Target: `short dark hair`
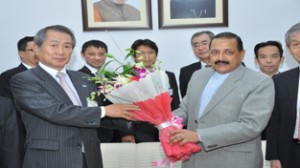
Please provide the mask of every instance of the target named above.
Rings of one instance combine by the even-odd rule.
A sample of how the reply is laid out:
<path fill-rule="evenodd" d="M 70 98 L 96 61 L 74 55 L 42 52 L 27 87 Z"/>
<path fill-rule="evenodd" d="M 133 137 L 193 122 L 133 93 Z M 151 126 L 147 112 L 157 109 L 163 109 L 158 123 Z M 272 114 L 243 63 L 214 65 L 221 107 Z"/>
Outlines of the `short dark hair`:
<path fill-rule="evenodd" d="M 106 51 L 107 53 L 108 51 L 107 45 L 103 42 L 99 40 L 91 40 L 86 42 L 82 45 L 81 53 L 84 53 L 87 48 L 91 46 L 93 46 L 97 48 L 104 48 Z"/>
<path fill-rule="evenodd" d="M 273 46 L 277 47 L 280 54 L 280 59 L 283 55 L 283 49 L 281 43 L 277 41 L 265 41 L 267 42 L 262 42 L 255 45 L 254 50 L 255 56 L 258 60 L 258 50 L 261 48 L 268 46 Z"/>
<path fill-rule="evenodd" d="M 139 39 L 135 41 L 134 42 L 131 46 L 131 49 L 135 50 L 134 51 L 134 57 L 136 57 L 136 53 L 135 52 L 139 46 L 144 45 L 150 47 L 150 48 L 155 50 L 157 56 L 158 52 L 158 48 L 155 42 L 152 41 L 148 39 Z"/>
<path fill-rule="evenodd" d="M 54 26 L 49 26 L 42 29 L 38 31 L 34 38 L 34 40 L 35 44 L 39 47 L 41 47 L 44 42 L 45 42 L 46 38 L 46 33 L 50 30 L 56 31 L 60 32 L 65 33 L 71 36 L 72 42 L 72 48 L 74 48 L 76 44 L 76 40 L 74 35 L 72 31 L 68 28 L 64 26 L 60 25 L 52 25 Z"/>
<path fill-rule="evenodd" d="M 26 36 L 24 37 L 18 41 L 17 45 L 18 51 L 25 51 L 27 46 L 27 43 L 33 41 L 34 41 L 34 37 L 32 36 Z"/>
<path fill-rule="evenodd" d="M 193 46 L 193 40 L 194 38 L 204 34 L 207 34 L 210 38 L 211 41 L 214 36 L 214 35 L 215 34 L 210 31 L 199 31 L 201 32 L 197 32 L 192 35 L 191 39 L 191 43 Z"/>
<path fill-rule="evenodd" d="M 237 47 L 239 51 L 243 51 L 244 50 L 243 43 L 240 37 L 237 35 L 231 32 L 224 32 L 220 33 L 213 37 L 213 39 L 212 39 L 210 44 L 209 47 L 211 47 L 211 44 L 214 39 L 236 39 L 237 45 Z"/>

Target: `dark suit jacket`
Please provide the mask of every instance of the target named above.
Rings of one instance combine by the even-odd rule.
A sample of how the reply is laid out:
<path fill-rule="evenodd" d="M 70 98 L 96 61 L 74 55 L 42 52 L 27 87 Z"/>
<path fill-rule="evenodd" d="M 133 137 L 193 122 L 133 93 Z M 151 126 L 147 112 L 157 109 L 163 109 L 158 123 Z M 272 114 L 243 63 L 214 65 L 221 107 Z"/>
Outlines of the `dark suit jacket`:
<path fill-rule="evenodd" d="M 159 141 L 159 133 L 156 127 L 153 126 L 153 125 L 146 122 L 134 122 L 134 124 L 133 131 L 127 132 L 120 132 L 121 136 L 130 135 L 134 135 L 136 143 L 145 142 L 152 142 Z M 171 108 L 173 110 L 177 109 L 179 107 L 180 101 L 178 90 L 177 82 L 176 81 L 175 74 L 172 72 L 166 71 L 166 73 L 168 76 L 169 80 L 171 97 L 172 97 Z"/>
<path fill-rule="evenodd" d="M 2 97 L 0 97 L 0 148 L 0 168 L 19 168 L 21 167 L 20 158 L 20 154 L 19 150 L 20 146 L 19 141 L 19 134 L 18 132 L 19 130 L 17 122 L 16 112 L 12 101 L 9 99 Z"/>
<path fill-rule="evenodd" d="M 11 77 L 18 73 L 23 72 L 27 70 L 29 70 L 21 63 L 19 66 L 12 69 L 8 70 L 4 72 L 0 75 L 0 96 L 11 98 L 13 98 L 11 91 L 10 82 Z"/>
<path fill-rule="evenodd" d="M 13 99 L 13 96 L 11 90 L 10 81 L 13 75 L 29 70 L 21 63 L 19 66 L 12 69 L 8 70 L 4 72 L 0 75 L 0 96 L 6 97 L 12 99 Z M 25 153 L 24 145 L 26 136 L 26 132 L 23 124 L 21 120 L 20 114 L 21 113 L 17 112 L 17 121 L 19 128 L 19 138 L 20 142 L 19 142 L 21 147 L 18 149 L 20 149 L 21 157 L 21 164 Z"/>
<path fill-rule="evenodd" d="M 86 99 L 95 88 L 93 83 L 87 80 L 87 76 L 81 72 L 71 71 L 67 71 L 79 96 L 82 103 L 82 107 L 78 106 L 74 106 L 69 97 L 55 79 L 40 67 L 38 66 L 23 73 L 16 74 L 11 80 L 11 86 L 17 107 L 21 113 L 24 124 L 27 131 L 26 144 L 26 152 L 23 165 L 23 168 L 39 168 L 43 167 L 60 168 L 65 168 L 69 167 L 76 168 L 82 168 L 83 161 L 82 148 L 81 144 L 84 144 L 85 154 L 87 162 L 89 168 L 103 168 L 100 149 L 100 142 L 97 136 L 97 129 L 100 125 L 101 108 L 97 107 L 86 107 L 87 103 Z"/>
<path fill-rule="evenodd" d="M 268 126 L 266 135 L 267 141 L 266 160 L 275 160 L 279 159 L 281 162 L 283 168 L 288 167 L 291 150 L 293 136 L 295 128 L 296 121 L 297 107 L 297 101 L 299 73 L 299 67 L 298 67 L 291 70 L 281 73 L 277 75 L 273 76 L 275 87 L 275 104 L 271 118 Z M 300 158 L 300 156 L 296 157 Z"/>
<path fill-rule="evenodd" d="M 198 62 L 196 62 L 187 66 L 181 68 L 180 71 L 179 77 L 179 81 L 181 96 L 182 98 L 186 95 L 187 87 L 193 73 L 197 70 L 201 69 L 202 66 L 200 61 Z"/>
<path fill-rule="evenodd" d="M 105 142 L 113 142 L 115 140 L 114 137 L 114 133 L 115 131 L 113 129 L 105 128 L 105 124 L 104 127 L 103 127 L 98 128 L 98 136 L 102 143 Z M 103 95 L 100 95 L 100 96 L 96 98 L 96 100 L 99 106 L 104 105 L 108 105 L 112 103 L 106 99 L 105 101 L 105 97 Z M 78 71 L 82 72 L 91 76 L 96 76 L 85 66 L 82 67 L 82 68 L 78 70 Z M 108 118 L 104 118 L 101 120 L 108 120 Z M 101 125 L 103 126 L 103 124 Z"/>

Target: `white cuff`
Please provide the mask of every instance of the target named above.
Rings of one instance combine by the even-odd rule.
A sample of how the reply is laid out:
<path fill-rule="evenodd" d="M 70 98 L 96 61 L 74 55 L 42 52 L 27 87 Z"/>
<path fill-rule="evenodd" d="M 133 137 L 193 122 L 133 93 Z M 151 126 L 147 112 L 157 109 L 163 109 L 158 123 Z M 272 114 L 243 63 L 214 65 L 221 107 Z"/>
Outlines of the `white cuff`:
<path fill-rule="evenodd" d="M 104 106 L 100 106 L 101 110 L 101 118 L 104 118 L 106 113 L 105 108 Z"/>

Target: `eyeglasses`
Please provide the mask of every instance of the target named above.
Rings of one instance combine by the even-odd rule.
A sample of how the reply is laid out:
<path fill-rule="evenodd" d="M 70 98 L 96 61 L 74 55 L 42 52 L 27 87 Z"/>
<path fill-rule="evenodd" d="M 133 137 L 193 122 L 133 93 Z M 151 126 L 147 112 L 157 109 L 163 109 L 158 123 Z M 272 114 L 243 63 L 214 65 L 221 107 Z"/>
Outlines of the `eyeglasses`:
<path fill-rule="evenodd" d="M 34 52 L 33 49 L 26 49 L 24 50 L 22 51 L 29 51 Z"/>

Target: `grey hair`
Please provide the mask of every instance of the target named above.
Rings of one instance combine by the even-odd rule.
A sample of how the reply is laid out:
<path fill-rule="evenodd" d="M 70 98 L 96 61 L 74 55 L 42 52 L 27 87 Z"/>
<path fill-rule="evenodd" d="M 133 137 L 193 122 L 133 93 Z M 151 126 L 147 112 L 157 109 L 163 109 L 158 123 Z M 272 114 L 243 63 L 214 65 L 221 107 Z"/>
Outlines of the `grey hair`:
<path fill-rule="evenodd" d="M 214 33 L 213 33 L 210 31 L 199 31 L 201 32 L 197 32 L 192 35 L 191 39 L 191 43 L 193 46 L 193 40 L 194 38 L 204 34 L 207 34 L 209 36 L 210 40 L 214 37 Z"/>
<path fill-rule="evenodd" d="M 296 33 L 300 33 L 300 23 L 298 23 L 294 25 L 286 32 L 285 37 L 285 41 L 287 46 L 291 45 L 290 44 L 290 35 Z"/>
<path fill-rule="evenodd" d="M 54 26 L 49 26 L 42 29 L 38 31 L 34 38 L 34 41 L 36 45 L 40 48 L 45 41 L 46 39 L 46 33 L 50 30 L 56 31 L 60 32 L 65 33 L 71 36 L 72 42 L 72 48 L 74 48 L 76 44 L 76 40 L 74 35 L 72 31 L 68 28 L 64 26 L 60 25 L 52 25 Z"/>

